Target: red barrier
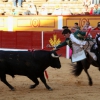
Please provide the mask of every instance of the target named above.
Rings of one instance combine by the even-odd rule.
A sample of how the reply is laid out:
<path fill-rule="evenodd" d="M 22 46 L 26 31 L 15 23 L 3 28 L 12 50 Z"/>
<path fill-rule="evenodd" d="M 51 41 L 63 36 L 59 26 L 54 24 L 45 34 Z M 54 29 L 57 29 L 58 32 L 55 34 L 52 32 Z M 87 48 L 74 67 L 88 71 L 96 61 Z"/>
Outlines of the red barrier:
<path fill-rule="evenodd" d="M 42 38 L 41 31 L 34 31 L 33 30 L 31 39 L 32 43 L 32 46 L 31 47 L 35 49 L 41 49 L 42 47 L 42 42 L 41 44 Z"/>
<path fill-rule="evenodd" d="M 53 45 L 55 44 L 56 46 L 58 42 L 59 45 L 59 43 L 64 41 L 65 39 L 62 34 L 61 35 L 62 30 L 59 31 L 55 30 L 53 31 L 45 31 L 44 30 L 43 35 L 41 31 L 20 31 L 12 32 L 4 31 L 0 31 L 0 47 L 3 48 L 10 48 L 25 49 L 41 49 L 43 48 L 47 50 L 51 50 L 47 48 L 46 49 L 47 44 Z M 57 51 L 60 54 L 62 54 L 62 56 L 66 57 L 66 46 L 63 47 L 59 49 L 61 50 Z M 96 34 L 100 32 L 100 31 L 94 30 L 90 31 L 90 32 L 93 37 L 94 39 L 96 35 Z"/>
<path fill-rule="evenodd" d="M 0 47 L 2 47 L 2 31 L 0 31 Z"/>
<path fill-rule="evenodd" d="M 94 30 L 90 31 L 90 32 L 93 38 L 95 38 L 96 34 L 99 33 L 100 33 L 100 31 L 98 30 Z"/>
<path fill-rule="evenodd" d="M 43 45 L 45 49 L 48 43 L 49 44 L 50 44 L 49 40 L 51 39 L 49 38 L 53 38 L 53 34 L 55 34 L 55 32 L 50 31 L 46 31 L 44 32 L 43 33 L 43 41 L 44 39 Z"/>
<path fill-rule="evenodd" d="M 65 40 L 65 39 L 61 33 L 61 31 L 55 31 L 51 32 L 49 31 L 45 31 L 44 34 L 44 49 L 48 43 L 49 44 L 50 44 L 50 40 L 52 40 L 52 42 L 54 42 L 54 45 L 56 41 L 57 42 L 59 40 L 61 42 Z M 66 57 L 66 47 L 65 46 L 63 47 L 58 51 L 57 50 L 58 54 L 62 54 L 62 56 Z M 56 37 L 54 37 L 55 34 Z M 54 40 L 54 38 L 55 38 L 55 39 Z"/>
<path fill-rule="evenodd" d="M 57 32 L 58 32 L 62 33 L 63 29 L 55 29 L 52 31 Z"/>
<path fill-rule="evenodd" d="M 62 33 L 63 29 L 55 29 L 52 31 L 57 32 L 58 32 Z M 75 29 L 71 29 L 71 31 L 73 34 L 76 30 Z"/>
<path fill-rule="evenodd" d="M 7 48 L 16 48 L 16 32 L 11 32 L 5 31 L 1 31 L 0 34 L 1 34 L 0 38 L 1 36 L 1 43 L 0 47 Z"/>
<path fill-rule="evenodd" d="M 63 36 L 61 32 L 63 31 L 55 31 L 55 34 L 57 34 L 57 36 L 61 41 L 61 42 L 65 41 L 65 37 Z M 67 53 L 66 46 L 65 46 L 61 48 L 60 49 L 58 52 L 58 53 L 62 54 L 63 57 L 66 57 L 66 51 Z"/>
<path fill-rule="evenodd" d="M 32 48 L 32 39 L 31 41 L 32 35 L 32 31 L 16 31 L 16 37 L 17 39 L 16 44 L 16 48 L 24 49 L 28 49 Z"/>

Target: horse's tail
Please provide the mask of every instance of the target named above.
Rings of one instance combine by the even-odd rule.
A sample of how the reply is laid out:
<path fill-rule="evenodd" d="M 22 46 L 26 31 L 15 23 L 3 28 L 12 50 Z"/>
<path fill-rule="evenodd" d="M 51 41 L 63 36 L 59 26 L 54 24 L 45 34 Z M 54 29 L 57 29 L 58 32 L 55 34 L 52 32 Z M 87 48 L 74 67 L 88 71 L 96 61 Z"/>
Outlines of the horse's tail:
<path fill-rule="evenodd" d="M 78 76 L 80 75 L 83 69 L 83 67 L 81 61 L 79 61 L 79 63 L 78 61 L 74 67 L 73 65 L 73 70 L 72 71 L 73 75 Z"/>

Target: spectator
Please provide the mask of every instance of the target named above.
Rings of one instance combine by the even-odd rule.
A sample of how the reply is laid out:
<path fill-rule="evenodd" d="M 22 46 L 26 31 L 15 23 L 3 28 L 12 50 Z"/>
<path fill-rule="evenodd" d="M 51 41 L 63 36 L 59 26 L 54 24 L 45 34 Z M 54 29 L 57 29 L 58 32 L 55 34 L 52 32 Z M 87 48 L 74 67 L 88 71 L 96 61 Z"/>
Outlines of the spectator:
<path fill-rule="evenodd" d="M 77 21 L 75 24 L 74 22 L 74 27 L 70 28 L 73 30 L 80 30 L 80 26 L 79 28 Z"/>
<path fill-rule="evenodd" d="M 0 9 L 0 15 L 5 15 L 5 13 L 4 9 Z"/>
<path fill-rule="evenodd" d="M 52 14 L 53 15 L 61 15 L 62 13 L 61 9 L 59 5 L 57 5 L 54 10 Z"/>
<path fill-rule="evenodd" d="M 39 11 L 39 15 L 48 15 L 48 11 L 46 7 L 47 6 L 42 6 Z"/>
<path fill-rule="evenodd" d="M 100 4 L 100 0 L 91 0 L 92 4 Z"/>
<path fill-rule="evenodd" d="M 89 10 L 88 5 L 85 5 L 83 10 L 82 13 L 82 14 L 86 15 L 89 14 L 90 11 Z"/>
<path fill-rule="evenodd" d="M 100 30 L 100 22 L 98 22 L 97 25 L 97 27 L 92 30 Z"/>
<path fill-rule="evenodd" d="M 29 0 L 31 1 L 28 1 L 28 7 L 33 6 L 35 6 L 33 0 Z"/>
<path fill-rule="evenodd" d="M 100 25 L 100 21 L 99 23 L 98 21 L 97 26 Z"/>
<path fill-rule="evenodd" d="M 22 8 L 22 1 L 24 0 L 12 0 L 14 8 L 15 7 L 17 7 L 17 2 L 18 4 L 19 9 L 21 6 Z"/>
<path fill-rule="evenodd" d="M 91 3 L 91 0 L 83 0 L 83 6 L 88 5 L 88 7 Z"/>
<path fill-rule="evenodd" d="M 100 9 L 97 4 L 95 4 L 93 12 L 93 14 L 98 15 L 100 14 Z"/>
<path fill-rule="evenodd" d="M 37 15 L 37 11 L 35 6 L 33 5 L 29 5 L 29 7 L 25 13 L 24 11 L 24 15 Z"/>
<path fill-rule="evenodd" d="M 94 27 L 90 26 L 90 22 L 87 21 L 83 27 L 82 31 L 83 30 L 87 30 L 91 28 L 92 28 Z"/>
<path fill-rule="evenodd" d="M 17 9 L 12 9 L 10 13 L 10 15 L 19 15 L 18 11 L 15 10 Z"/>
<path fill-rule="evenodd" d="M 62 15 L 72 15 L 71 11 L 68 7 L 64 5 L 62 11 Z"/>
<path fill-rule="evenodd" d="M 92 30 L 100 30 L 100 25 L 97 26 L 97 27 Z"/>
<path fill-rule="evenodd" d="M 94 8 L 94 4 L 91 4 L 90 7 L 90 13 L 89 11 L 90 15 L 93 15 Z"/>

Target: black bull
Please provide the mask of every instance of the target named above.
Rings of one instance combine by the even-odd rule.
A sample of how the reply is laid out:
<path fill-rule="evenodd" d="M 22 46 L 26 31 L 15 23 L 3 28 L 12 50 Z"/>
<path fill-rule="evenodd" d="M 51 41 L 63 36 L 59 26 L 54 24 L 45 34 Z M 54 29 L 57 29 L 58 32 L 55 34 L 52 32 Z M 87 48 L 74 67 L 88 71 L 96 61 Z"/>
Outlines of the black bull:
<path fill-rule="evenodd" d="M 7 85 L 11 90 L 14 90 L 14 87 L 9 84 L 6 79 L 6 74 L 11 75 L 13 78 L 15 74 L 16 75 L 21 75 L 26 76 L 34 82 L 36 84 L 31 85 L 30 88 L 35 88 L 39 83 L 38 79 L 36 78 L 40 78 L 40 80 L 44 83 L 45 87 L 49 90 L 53 90 L 52 89 L 51 87 L 47 85 L 46 80 L 44 76 L 44 73 L 45 69 L 49 67 L 50 66 L 54 68 L 59 68 L 61 67 L 61 63 L 60 62 L 59 57 L 55 51 L 49 51 L 41 50 L 37 50 L 32 52 L 26 51 L 0 51 L 0 77 L 1 81 Z"/>

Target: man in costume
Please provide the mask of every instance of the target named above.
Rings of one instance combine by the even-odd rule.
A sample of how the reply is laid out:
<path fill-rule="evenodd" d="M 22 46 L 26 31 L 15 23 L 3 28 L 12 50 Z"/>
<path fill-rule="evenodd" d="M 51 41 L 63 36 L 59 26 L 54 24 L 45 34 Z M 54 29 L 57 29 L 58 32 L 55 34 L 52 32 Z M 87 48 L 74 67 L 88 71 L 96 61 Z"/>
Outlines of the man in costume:
<path fill-rule="evenodd" d="M 72 32 L 68 29 L 64 29 L 66 30 L 63 30 L 62 35 L 64 35 L 66 39 L 65 40 L 65 41 L 56 46 L 55 49 L 58 49 L 66 45 L 69 45 L 71 47 L 72 45 L 73 53 L 74 54 L 75 54 L 83 50 L 84 49 L 88 52 L 91 57 L 96 61 L 97 59 L 96 55 L 92 52 L 90 52 L 91 45 L 90 47 L 89 45 L 87 49 L 87 44 L 88 46 L 86 39 L 85 41 L 86 32 L 85 32 L 78 30 L 73 33 L 70 33 Z"/>
<path fill-rule="evenodd" d="M 63 30 L 62 34 L 65 38 L 65 41 L 64 41 L 55 47 L 55 49 L 58 49 L 62 47 L 67 45 L 71 46 L 70 42 L 71 44 L 70 37 L 71 31 L 67 28 Z"/>

